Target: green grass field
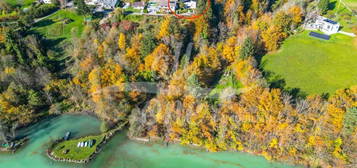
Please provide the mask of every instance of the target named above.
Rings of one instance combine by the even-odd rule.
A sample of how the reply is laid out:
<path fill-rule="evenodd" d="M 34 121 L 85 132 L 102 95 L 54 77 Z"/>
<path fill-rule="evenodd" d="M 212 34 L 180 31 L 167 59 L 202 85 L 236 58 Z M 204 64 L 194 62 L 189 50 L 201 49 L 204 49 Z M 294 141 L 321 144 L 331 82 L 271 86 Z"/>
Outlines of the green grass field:
<path fill-rule="evenodd" d="M 56 12 L 56 13 L 49 17 L 35 24 L 33 29 L 41 34 L 46 36 L 47 38 L 52 39 L 62 38 L 69 39 L 71 38 L 73 34 L 78 37 L 79 36 L 80 36 L 84 28 L 84 16 L 76 15 L 75 11 L 69 10 L 60 10 Z M 70 23 L 65 23 L 65 20 L 72 20 L 68 22 Z"/>
<path fill-rule="evenodd" d="M 20 6 L 25 7 L 29 6 L 34 2 L 37 0 L 6 0 L 4 1 L 13 6 Z"/>
<path fill-rule="evenodd" d="M 239 94 L 239 89 L 243 87 L 243 86 L 232 74 L 228 76 L 222 76 L 221 78 L 215 87 L 210 91 L 208 96 L 212 97 L 213 98 L 218 98 L 220 94 L 225 89 L 230 87 L 230 88 L 234 89 L 235 92 L 236 90 L 236 94 Z"/>
<path fill-rule="evenodd" d="M 96 149 L 98 144 L 103 140 L 104 136 L 104 134 L 96 136 L 89 136 L 77 139 L 70 140 L 62 142 L 56 145 L 53 149 L 54 155 L 61 158 L 71 159 L 78 160 L 86 159 L 95 152 Z M 92 147 L 77 147 L 78 142 L 83 142 L 91 140 L 91 139 L 96 141 Z M 63 152 L 65 151 L 68 150 L 68 152 L 67 153 Z"/>
<path fill-rule="evenodd" d="M 292 36 L 286 40 L 278 52 L 269 54 L 263 57 L 262 64 L 262 68 L 267 72 L 272 72 L 273 76 L 267 77 L 271 80 L 276 77 L 284 79 L 286 83 L 285 88 L 299 88 L 303 93 L 312 94 L 333 93 L 338 89 L 346 88 L 357 84 L 357 48 L 353 42 L 354 38 L 338 34 L 333 36 L 329 41 L 325 41 L 308 36 L 308 31 Z"/>
<path fill-rule="evenodd" d="M 344 1 L 346 4 L 347 5 L 352 9 L 355 10 L 357 10 L 357 0 L 344 0 Z"/>

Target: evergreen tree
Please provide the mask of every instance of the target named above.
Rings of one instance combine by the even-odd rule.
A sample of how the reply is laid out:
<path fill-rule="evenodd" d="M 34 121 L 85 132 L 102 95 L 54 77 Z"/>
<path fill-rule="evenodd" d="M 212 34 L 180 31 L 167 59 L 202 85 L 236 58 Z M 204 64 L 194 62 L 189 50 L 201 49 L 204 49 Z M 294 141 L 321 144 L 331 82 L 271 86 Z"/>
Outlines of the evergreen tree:
<path fill-rule="evenodd" d="M 351 135 L 356 128 L 357 126 L 357 108 L 350 108 L 352 109 L 348 109 L 346 113 L 344 118 L 343 129 L 343 134 L 347 136 Z"/>
<path fill-rule="evenodd" d="M 140 47 L 140 51 L 141 55 L 146 56 L 150 54 L 154 49 L 157 45 L 156 39 L 155 38 L 152 32 L 147 32 L 149 33 L 145 33 L 143 37 L 142 42 L 141 41 L 142 45 Z"/>
<path fill-rule="evenodd" d="M 252 38 L 247 37 L 249 38 L 246 38 L 241 49 L 240 53 L 240 57 L 241 59 L 245 59 L 249 57 L 250 56 L 254 56 L 256 51 L 255 50 L 254 44 L 253 43 L 251 39 Z"/>
<path fill-rule="evenodd" d="M 90 11 L 89 7 L 85 4 L 84 0 L 74 0 L 74 3 L 77 8 L 77 13 L 81 15 L 86 15 L 90 13 Z"/>

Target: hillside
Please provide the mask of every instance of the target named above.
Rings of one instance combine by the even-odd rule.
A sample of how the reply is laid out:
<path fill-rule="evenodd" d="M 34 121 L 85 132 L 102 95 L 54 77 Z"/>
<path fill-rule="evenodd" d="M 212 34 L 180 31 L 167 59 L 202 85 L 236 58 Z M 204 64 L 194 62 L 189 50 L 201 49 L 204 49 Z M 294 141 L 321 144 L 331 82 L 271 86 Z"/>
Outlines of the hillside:
<path fill-rule="evenodd" d="M 90 114 L 101 119 L 100 131 L 110 134 L 122 123 L 127 123 L 127 136 L 133 139 L 156 140 L 165 144 L 174 143 L 197 146 L 210 152 L 227 151 L 242 151 L 262 156 L 268 160 L 275 160 L 307 167 L 352 167 L 357 164 L 357 111 L 356 50 L 355 38 L 333 33 L 329 42 L 308 36 L 308 31 L 303 29 L 303 25 L 310 14 L 318 20 L 320 14 L 341 23 L 343 31 L 357 31 L 352 13 L 344 11 L 336 13 L 336 1 L 322 0 L 280 0 L 276 1 L 262 0 L 220 0 L 212 1 L 198 0 L 193 14 L 186 17 L 175 15 L 162 4 L 150 1 L 135 4 L 139 9 L 133 11 L 134 3 L 122 3 L 108 7 L 98 4 L 90 4 L 83 0 L 75 0 L 72 7 L 60 1 L 50 4 L 32 4 L 25 12 L 22 5 L 15 7 L 1 2 L 0 56 L 0 134 L 0 142 L 8 146 L 20 139 L 15 133 L 19 127 L 26 127 L 42 119 L 51 122 L 50 117 L 70 113 Z M 66 159 L 85 159 L 95 151 L 91 148 L 78 148 L 78 141 L 64 141 L 63 145 L 56 146 L 56 154 Z M 319 30 L 327 32 L 339 31 L 330 29 L 338 24 L 323 17 L 321 24 L 331 26 L 326 28 L 320 26 Z M 177 5 L 186 8 L 184 2 L 178 1 Z"/>

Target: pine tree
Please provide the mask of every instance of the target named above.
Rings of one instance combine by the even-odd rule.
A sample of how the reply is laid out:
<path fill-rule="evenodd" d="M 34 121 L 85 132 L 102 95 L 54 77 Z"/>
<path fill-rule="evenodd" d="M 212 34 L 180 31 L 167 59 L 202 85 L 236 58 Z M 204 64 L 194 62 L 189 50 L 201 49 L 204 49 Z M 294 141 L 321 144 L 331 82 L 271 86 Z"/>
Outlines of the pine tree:
<path fill-rule="evenodd" d="M 85 4 L 84 0 L 74 0 L 74 3 L 77 8 L 76 10 L 78 14 L 82 15 L 86 15 L 90 13 L 90 11 L 89 7 Z"/>
<path fill-rule="evenodd" d="M 255 50 L 254 44 L 253 43 L 251 39 L 251 37 L 250 39 L 249 37 L 245 39 L 243 46 L 241 49 L 240 53 L 240 57 L 241 59 L 245 59 L 249 57 L 250 56 L 254 56 L 256 51 Z"/>

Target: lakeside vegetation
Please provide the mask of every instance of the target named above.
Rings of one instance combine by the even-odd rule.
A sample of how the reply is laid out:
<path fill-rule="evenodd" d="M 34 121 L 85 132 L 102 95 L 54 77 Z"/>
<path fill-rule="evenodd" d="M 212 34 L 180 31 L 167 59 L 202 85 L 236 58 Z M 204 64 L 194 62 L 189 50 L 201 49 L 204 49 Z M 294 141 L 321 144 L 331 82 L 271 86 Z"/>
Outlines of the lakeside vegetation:
<path fill-rule="evenodd" d="M 81 160 L 85 160 L 89 158 L 97 149 L 98 145 L 101 144 L 104 139 L 105 135 L 106 134 L 99 134 L 101 135 L 96 135 L 83 137 L 81 138 L 64 141 L 59 143 L 55 145 L 51 151 L 55 157 L 57 157 L 63 159 L 68 159 L 80 161 Z M 81 147 L 77 146 L 79 142 L 87 142 L 91 141 L 92 140 L 94 141 L 93 146 Z"/>
<path fill-rule="evenodd" d="M 85 163 L 89 161 L 95 157 L 95 154 L 100 151 L 100 148 L 114 135 L 118 132 L 122 131 L 123 127 L 129 122 L 124 122 L 119 125 L 113 127 L 109 129 L 102 125 L 106 123 L 101 124 L 102 133 L 98 135 L 92 135 L 74 139 L 61 139 L 54 143 L 52 147 L 48 149 L 48 153 L 53 160 L 61 161 L 65 161 L 79 163 Z"/>

